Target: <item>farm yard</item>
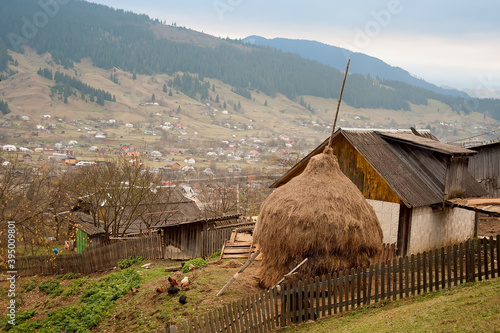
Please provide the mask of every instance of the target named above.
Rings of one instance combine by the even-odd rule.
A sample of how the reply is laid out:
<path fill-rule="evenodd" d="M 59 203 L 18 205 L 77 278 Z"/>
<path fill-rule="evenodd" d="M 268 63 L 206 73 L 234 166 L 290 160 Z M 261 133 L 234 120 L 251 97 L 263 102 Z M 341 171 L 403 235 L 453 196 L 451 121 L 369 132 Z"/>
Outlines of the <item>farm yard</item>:
<path fill-rule="evenodd" d="M 414 256 L 394 259 L 367 267 L 304 281 L 287 283 L 267 291 L 261 290 L 254 276 L 259 273 L 260 261 L 254 261 L 219 298 L 215 294 L 244 263 L 244 259 L 218 260 L 219 256 L 207 260 L 209 265 L 184 273 L 169 270 L 180 270 L 179 262 L 160 260 L 131 259 L 118 261 L 118 267 L 106 272 L 84 275 L 69 273 L 46 277 L 42 276 L 21 277 L 17 281 L 19 288 L 18 326 L 9 330 L 15 333 L 38 328 L 41 332 L 55 328 L 67 330 L 72 327 L 99 332 L 119 331 L 125 327 L 134 332 L 192 332 L 204 331 L 237 332 L 255 331 L 266 332 L 316 319 L 332 317 L 340 320 L 331 325 L 341 325 L 349 318 L 358 318 L 383 309 L 402 308 L 410 304 L 439 299 L 436 295 L 458 295 L 464 291 L 469 301 L 465 306 L 483 301 L 485 305 L 478 314 L 488 318 L 485 328 L 499 320 L 498 303 L 498 288 L 500 241 L 499 237 L 477 242 L 471 241 Z M 191 283 L 188 290 L 180 290 L 174 297 L 165 292 L 169 276 L 179 281 L 186 275 Z M 496 291 L 485 297 L 483 292 L 479 292 L 478 298 L 471 299 L 473 294 L 472 288 L 491 288 Z M 2 302 L 6 302 L 8 283 L 2 282 Z M 179 296 L 187 296 L 187 304 L 179 304 Z M 487 287 L 480 286 L 486 281 L 492 280 Z M 0 323 L 6 328 L 6 315 Z M 482 321 L 476 320 L 474 325 L 479 325 Z M 163 288 L 163 292 L 158 292 L 158 287 Z M 87 312 L 93 308 L 92 316 Z"/>

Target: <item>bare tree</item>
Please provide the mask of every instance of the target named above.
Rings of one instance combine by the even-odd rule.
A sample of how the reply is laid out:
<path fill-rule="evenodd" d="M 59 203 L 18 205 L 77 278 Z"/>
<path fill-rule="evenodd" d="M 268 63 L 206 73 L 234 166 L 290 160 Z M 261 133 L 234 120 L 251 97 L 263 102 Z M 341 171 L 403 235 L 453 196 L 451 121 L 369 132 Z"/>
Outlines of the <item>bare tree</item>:
<path fill-rule="evenodd" d="M 161 186 L 160 179 L 139 161 L 129 161 L 126 157 L 122 156 L 115 160 L 81 169 L 77 177 L 77 183 L 75 190 L 79 197 L 82 208 L 86 209 L 92 215 L 95 225 L 104 229 L 106 235 L 124 235 L 136 221 L 146 221 L 149 227 L 156 220 L 168 217 L 168 211 L 153 219 L 150 213 L 161 210 L 161 206 L 166 204 L 170 201 L 169 197 L 171 189 Z"/>
<path fill-rule="evenodd" d="M 221 179 L 216 181 L 211 181 L 207 184 L 201 186 L 200 200 L 202 201 L 203 207 L 203 213 L 206 218 L 212 218 L 239 213 L 238 202 L 239 191 L 238 193 L 239 184 L 234 184 L 230 185 L 228 179 Z"/>
<path fill-rule="evenodd" d="M 35 254 L 39 248 L 49 246 L 49 237 L 53 237 L 54 207 L 61 207 L 68 204 L 68 198 L 61 194 L 62 188 L 56 186 L 58 174 L 50 164 L 42 164 L 35 168 L 33 166 L 20 164 L 16 155 L 10 155 L 8 162 L 0 168 L 0 223 L 5 226 L 10 221 L 15 221 L 18 247 L 24 247 L 25 251 Z M 2 237 L 1 241 L 6 241 Z"/>

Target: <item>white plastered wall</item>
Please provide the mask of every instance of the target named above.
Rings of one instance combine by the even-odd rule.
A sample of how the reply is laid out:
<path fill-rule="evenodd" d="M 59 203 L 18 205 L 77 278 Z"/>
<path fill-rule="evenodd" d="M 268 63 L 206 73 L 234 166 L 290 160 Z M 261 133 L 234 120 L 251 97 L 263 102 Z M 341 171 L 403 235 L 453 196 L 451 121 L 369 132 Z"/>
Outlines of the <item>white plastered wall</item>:
<path fill-rule="evenodd" d="M 396 203 L 387 202 L 375 200 L 367 199 L 367 201 L 373 208 L 381 225 L 383 233 L 383 243 L 397 243 L 398 230 L 399 218 L 400 205 Z"/>
<path fill-rule="evenodd" d="M 458 208 L 454 208 L 446 207 L 442 210 L 434 210 L 430 207 L 419 207 L 413 209 L 411 220 L 410 243 L 408 250 L 408 254 L 414 254 L 439 247 L 461 242 L 473 237 L 474 233 L 475 212 Z"/>

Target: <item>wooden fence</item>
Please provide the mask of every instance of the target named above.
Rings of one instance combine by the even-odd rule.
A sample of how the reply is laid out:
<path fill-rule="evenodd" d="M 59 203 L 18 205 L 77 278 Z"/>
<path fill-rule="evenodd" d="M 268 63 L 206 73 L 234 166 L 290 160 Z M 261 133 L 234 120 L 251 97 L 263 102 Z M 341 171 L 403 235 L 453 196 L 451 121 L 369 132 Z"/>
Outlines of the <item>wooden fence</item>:
<path fill-rule="evenodd" d="M 233 228 L 228 228 L 215 229 L 207 231 L 203 239 L 203 257 L 207 257 L 213 254 L 222 249 L 222 247 L 225 241 L 230 238 Z"/>
<path fill-rule="evenodd" d="M 494 239 L 470 240 L 463 243 L 401 258 L 394 259 L 364 267 L 304 281 L 300 281 L 292 285 L 283 285 L 240 300 L 195 318 L 157 330 L 158 333 L 219 332 L 269 332 L 279 328 L 296 324 L 309 320 L 314 320 L 378 302 L 384 299 L 394 300 L 443 289 L 447 289 L 462 283 L 491 279 L 500 276 L 500 234 Z"/>
<path fill-rule="evenodd" d="M 43 275 L 63 274 L 69 272 L 86 274 L 96 272 L 108 270 L 116 267 L 119 259 L 123 259 L 140 256 L 150 259 L 159 259 L 163 258 L 160 236 L 155 235 L 150 237 L 121 240 L 113 243 L 89 249 L 80 254 L 54 255 L 45 255 L 22 257 L 17 258 L 15 266 L 18 276 Z"/>

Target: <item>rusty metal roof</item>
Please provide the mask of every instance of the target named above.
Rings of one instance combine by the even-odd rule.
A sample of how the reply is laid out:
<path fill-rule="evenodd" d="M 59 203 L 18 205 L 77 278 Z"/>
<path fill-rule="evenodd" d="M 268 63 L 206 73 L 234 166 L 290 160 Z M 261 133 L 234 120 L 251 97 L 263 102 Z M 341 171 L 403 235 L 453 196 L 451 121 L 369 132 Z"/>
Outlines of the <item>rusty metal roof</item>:
<path fill-rule="evenodd" d="M 387 132 L 376 132 L 385 139 L 393 140 L 402 142 L 413 146 L 435 151 L 443 154 L 450 155 L 472 155 L 476 153 L 472 150 L 471 150 L 458 146 L 442 143 L 439 141 L 435 140 L 422 136 L 416 135 L 412 133 L 402 132 L 397 133 Z"/>
<path fill-rule="evenodd" d="M 449 155 L 467 155 L 475 153 L 469 150 L 441 143 L 437 139 L 430 131 L 422 131 L 415 135 L 409 130 L 392 130 L 388 131 L 378 130 L 346 129 L 340 129 L 334 134 L 333 145 L 342 135 L 360 153 L 380 176 L 387 181 L 390 188 L 396 193 L 403 203 L 409 207 L 417 207 L 430 205 L 443 202 L 444 196 L 446 161 L 440 154 Z M 311 157 L 322 152 L 329 140 L 327 139 L 270 187 L 279 187 L 303 171 Z M 466 182 L 466 195 L 471 197 L 484 195 L 484 189 L 470 176 Z"/>

